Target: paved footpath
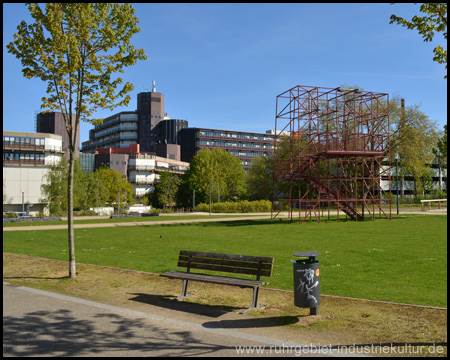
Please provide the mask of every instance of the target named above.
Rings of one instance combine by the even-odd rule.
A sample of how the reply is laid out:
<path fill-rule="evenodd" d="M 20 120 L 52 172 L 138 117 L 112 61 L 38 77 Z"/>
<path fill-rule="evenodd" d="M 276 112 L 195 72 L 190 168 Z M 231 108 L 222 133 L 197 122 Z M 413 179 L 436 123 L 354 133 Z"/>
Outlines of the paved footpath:
<path fill-rule="evenodd" d="M 111 222 L 105 223 L 79 224 L 74 224 L 75 229 L 83 228 L 104 227 L 129 226 L 145 226 L 167 224 L 176 224 L 194 222 L 240 221 L 244 220 L 265 219 L 271 219 L 271 213 L 263 213 L 247 214 L 251 216 L 231 216 L 228 214 L 213 214 L 216 215 L 227 215 L 222 218 L 218 217 L 202 219 L 192 219 L 176 220 L 176 217 L 184 214 L 179 214 L 169 214 L 175 219 L 171 220 L 168 219 L 162 220 L 120 222 L 115 223 Z M 42 230 L 67 229 L 67 224 L 63 225 L 49 225 L 27 226 L 3 227 L 3 231 Z M 438 215 L 447 215 L 447 209 L 424 211 L 408 209 L 409 210 L 402 210 L 400 216 L 403 214 Z M 88 216 L 76 218 L 74 219 L 81 219 L 85 220 L 94 219 L 109 219 L 108 216 Z M 287 218 L 289 214 L 285 213 L 281 213 L 277 218 Z M 208 213 L 195 213 L 198 215 L 205 215 Z M 394 209 L 392 212 L 392 216 L 396 216 Z M 336 214 L 336 212 L 331 212 L 332 216 Z M 62 221 L 68 218 L 62 217 Z M 343 212 L 342 216 L 346 216 Z"/>
<path fill-rule="evenodd" d="M 117 222 L 82 224 L 74 224 L 74 229 L 81 228 L 106 227 L 127 226 L 145 226 L 167 224 L 177 224 L 193 222 L 206 222 L 229 221 L 234 221 L 254 219 L 270 219 L 270 215 L 264 214 L 266 215 L 242 216 L 229 216 L 221 218 L 220 217 L 201 219 L 192 219 L 176 220 L 175 216 L 173 221 L 168 219 L 162 220 L 142 221 Z M 3 231 L 33 230 L 44 230 L 67 229 L 67 224 L 62 225 L 49 225 L 27 226 L 3 227 Z M 80 217 L 79 219 L 87 220 L 90 219 L 97 219 L 100 217 Z M 106 219 L 110 217 L 102 217 Z M 64 221 L 66 218 L 62 218 Z"/>
<path fill-rule="evenodd" d="M 305 345 L 229 329 L 208 327 L 202 324 L 164 317 L 156 314 L 131 310 L 11 284 L 3 282 L 3 356 L 100 356 L 104 357 L 167 356 L 294 356 L 339 356 L 338 351 L 327 348 L 319 349 L 311 345 Z"/>

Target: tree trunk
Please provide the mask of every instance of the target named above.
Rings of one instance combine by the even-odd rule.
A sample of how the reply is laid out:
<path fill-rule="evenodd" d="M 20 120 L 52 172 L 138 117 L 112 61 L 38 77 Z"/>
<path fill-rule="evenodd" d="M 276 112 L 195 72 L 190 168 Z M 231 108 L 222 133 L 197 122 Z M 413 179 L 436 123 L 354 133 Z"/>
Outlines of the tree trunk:
<path fill-rule="evenodd" d="M 68 177 L 68 234 L 69 256 L 69 277 L 72 279 L 76 277 L 75 247 L 74 242 L 73 214 L 73 185 L 74 165 L 74 161 L 73 152 L 71 149 L 70 152 L 69 168 Z"/>

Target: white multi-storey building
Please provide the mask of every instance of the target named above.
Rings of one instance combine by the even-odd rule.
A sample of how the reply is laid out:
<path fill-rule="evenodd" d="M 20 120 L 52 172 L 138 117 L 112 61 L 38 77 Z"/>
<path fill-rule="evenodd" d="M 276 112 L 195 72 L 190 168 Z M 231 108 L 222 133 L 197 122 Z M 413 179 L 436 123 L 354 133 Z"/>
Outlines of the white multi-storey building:
<path fill-rule="evenodd" d="M 7 131 L 3 131 L 3 192 L 4 196 L 3 211 L 25 211 L 38 212 L 45 211 L 45 204 L 42 203 L 41 187 L 49 170 L 49 165 L 59 161 L 61 157 L 64 153 L 62 145 L 62 137 L 58 135 L 43 133 L 11 132 Z"/>
<path fill-rule="evenodd" d="M 129 155 L 128 164 L 128 181 L 133 184 L 134 191 L 136 197 L 140 197 L 147 193 L 151 193 L 155 190 L 155 185 L 159 179 L 161 171 L 166 171 L 180 175 L 181 175 L 189 168 L 189 163 L 160 157 L 152 155 L 136 154 Z"/>

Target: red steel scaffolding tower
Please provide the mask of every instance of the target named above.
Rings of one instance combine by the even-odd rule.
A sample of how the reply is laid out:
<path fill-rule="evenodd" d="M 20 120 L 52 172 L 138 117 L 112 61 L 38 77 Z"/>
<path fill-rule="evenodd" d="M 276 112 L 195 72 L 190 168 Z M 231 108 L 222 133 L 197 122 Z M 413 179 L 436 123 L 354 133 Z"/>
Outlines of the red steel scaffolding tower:
<path fill-rule="evenodd" d="M 283 209 L 289 208 L 289 215 L 292 221 L 294 208 L 298 208 L 299 222 L 314 218 L 319 222 L 325 211 L 330 215 L 330 207 L 333 203 L 335 208 L 341 211 L 354 220 L 363 220 L 368 215 L 373 221 L 378 211 L 380 217 L 391 219 L 390 172 L 389 117 L 389 94 L 371 92 L 357 89 L 331 88 L 304 86 L 299 85 L 277 96 L 276 111 L 273 179 L 272 218 L 276 218 Z M 386 180 L 389 185 L 388 189 L 382 189 L 381 180 Z M 383 210 L 382 203 L 388 206 L 388 210 Z"/>

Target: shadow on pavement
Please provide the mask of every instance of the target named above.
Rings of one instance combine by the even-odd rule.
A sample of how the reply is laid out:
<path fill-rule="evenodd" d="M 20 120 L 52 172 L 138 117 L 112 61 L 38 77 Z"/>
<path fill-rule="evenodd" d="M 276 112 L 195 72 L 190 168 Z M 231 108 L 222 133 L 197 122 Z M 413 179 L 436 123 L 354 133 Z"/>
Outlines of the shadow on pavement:
<path fill-rule="evenodd" d="M 247 319 L 249 318 L 234 320 L 224 320 L 207 322 L 202 324 L 205 328 L 220 328 L 225 329 L 248 328 L 256 328 L 269 327 L 282 326 L 297 323 L 300 317 L 296 316 L 280 316 L 278 317 L 273 317 L 259 318 Z"/>
<path fill-rule="evenodd" d="M 195 339 L 189 331 L 175 331 L 159 326 L 152 325 L 139 318 L 129 319 L 116 314 L 106 313 L 97 314 L 92 320 L 78 320 L 70 310 L 57 310 L 55 311 L 38 311 L 28 313 L 21 317 L 15 317 L 9 316 L 3 317 L 3 356 L 80 356 L 84 355 L 115 356 L 130 356 L 130 350 L 133 356 L 158 356 L 162 355 L 187 356 L 198 356 L 213 353 L 225 347 L 209 344 L 201 339 Z"/>

